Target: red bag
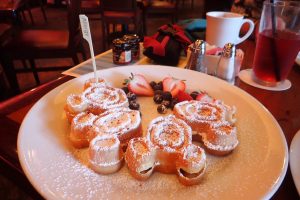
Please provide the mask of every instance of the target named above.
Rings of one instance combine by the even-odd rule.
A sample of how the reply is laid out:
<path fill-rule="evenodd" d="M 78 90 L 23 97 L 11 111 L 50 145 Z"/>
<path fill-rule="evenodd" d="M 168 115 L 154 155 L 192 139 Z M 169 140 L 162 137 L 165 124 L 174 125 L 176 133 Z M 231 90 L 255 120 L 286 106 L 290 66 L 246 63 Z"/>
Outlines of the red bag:
<path fill-rule="evenodd" d="M 168 24 L 163 26 L 159 28 L 158 32 L 152 36 L 149 37 L 145 36 L 143 46 L 144 44 L 144 55 L 155 61 L 158 64 L 175 66 L 178 64 L 181 51 L 183 48 L 186 52 L 187 47 L 192 43 L 192 40 L 188 37 L 186 32 L 178 25 L 172 25 Z"/>

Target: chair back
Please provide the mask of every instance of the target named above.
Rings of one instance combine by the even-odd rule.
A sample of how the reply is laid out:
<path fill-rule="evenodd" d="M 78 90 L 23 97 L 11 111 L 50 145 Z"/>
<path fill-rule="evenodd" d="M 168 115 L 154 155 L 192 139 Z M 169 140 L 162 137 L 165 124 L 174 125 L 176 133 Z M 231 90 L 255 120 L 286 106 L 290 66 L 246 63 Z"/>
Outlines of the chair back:
<path fill-rule="evenodd" d="M 100 14 L 101 10 L 100 5 L 100 0 L 81 0 L 81 13 L 88 14 Z"/>
<path fill-rule="evenodd" d="M 100 4 L 101 10 L 102 23 L 103 39 L 103 45 L 104 49 L 106 49 L 106 45 L 110 43 L 111 40 L 115 38 L 120 36 L 119 33 L 124 34 L 129 31 L 128 29 L 130 24 L 133 24 L 134 29 L 133 32 L 135 33 L 139 33 L 139 32 L 138 28 L 142 30 L 143 26 L 139 21 L 141 18 L 140 13 L 137 6 L 137 0 L 101 0 L 101 6 Z M 121 23 L 122 27 L 122 32 L 118 32 L 116 29 L 116 25 L 120 25 Z M 114 32 L 110 33 L 110 26 L 113 25 L 113 31 Z"/>
<path fill-rule="evenodd" d="M 136 0 L 101 0 L 101 10 L 104 11 L 108 11 L 125 12 L 131 12 L 136 11 L 137 7 L 137 3 Z"/>
<path fill-rule="evenodd" d="M 81 0 L 67 0 L 67 8 L 68 12 L 67 17 L 68 26 L 69 34 L 69 43 L 68 41 L 69 46 L 76 46 L 80 43 L 82 38 L 81 34 L 79 18 L 80 10 Z"/>

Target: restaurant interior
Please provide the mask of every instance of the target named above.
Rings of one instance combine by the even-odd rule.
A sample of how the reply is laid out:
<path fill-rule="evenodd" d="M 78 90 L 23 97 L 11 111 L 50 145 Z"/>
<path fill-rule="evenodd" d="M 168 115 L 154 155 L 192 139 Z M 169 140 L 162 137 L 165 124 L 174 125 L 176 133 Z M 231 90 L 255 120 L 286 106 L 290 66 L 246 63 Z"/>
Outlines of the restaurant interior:
<path fill-rule="evenodd" d="M 21 26 L 17 25 L 17 29 L 26 30 L 38 29 L 45 30 L 60 30 L 67 31 L 68 26 L 67 15 L 67 9 L 64 1 L 59 0 L 51 2 L 39 1 L 38 2 L 42 2 L 42 7 L 37 3 L 33 6 L 27 9 L 24 5 L 21 9 L 20 14 L 20 20 Z M 104 48 L 101 15 L 99 5 L 98 1 L 91 1 L 87 0 L 82 2 L 82 6 L 86 6 L 86 8 L 80 8 L 82 13 L 87 14 L 90 18 L 90 25 L 95 55 L 103 52 L 108 49 L 108 47 Z M 191 0 L 187 1 L 182 1 L 178 7 L 178 16 L 179 20 L 198 18 L 203 16 L 204 10 L 204 1 L 198 1 Z M 153 35 L 161 25 L 167 24 L 172 22 L 169 15 L 163 16 L 158 15 L 161 17 L 157 17 L 146 20 L 147 35 Z M 70 57 L 65 59 L 60 59 L 53 57 L 54 58 L 36 59 L 37 67 L 62 66 L 74 66 L 74 65 Z M 37 85 L 32 72 L 28 72 L 24 73 L 18 73 L 17 76 L 21 92 L 29 90 L 37 86 Z M 11 29 L 14 23 L 10 17 L 5 14 L 1 18 L 3 26 L 1 24 L 1 40 L 4 41 L 11 36 L 13 29 Z M 45 83 L 60 76 L 60 73 L 67 68 L 62 68 L 60 71 L 59 67 L 57 70 L 44 72 L 42 71 L 38 73 L 41 83 Z M 9 84 L 2 69 L 1 71 L 1 100 L 6 99 L 12 95 Z M 13 61 L 16 68 L 24 68 L 24 63 L 20 60 Z M 85 46 L 84 50 L 87 57 L 90 57 L 89 49 L 86 42 L 81 42 Z M 4 6 L 6 0 L 0 2 Z M 82 57 L 78 59 L 82 62 L 83 61 Z M 120 31 L 120 27 L 118 27 L 118 31 Z"/>
<path fill-rule="evenodd" d="M 168 25 L 167 30 L 172 34 L 177 33 L 172 24 L 176 24 L 184 31 L 190 42 L 188 45 L 183 43 L 179 45 L 181 51 L 175 66 L 203 72 L 202 69 L 197 70 L 191 67 L 192 57 L 185 57 L 188 46 L 196 41 L 208 39 L 205 34 L 207 24 L 206 13 L 212 11 L 220 11 L 238 13 L 254 22 L 253 28 L 247 39 L 236 46 L 236 54 L 241 56 L 239 71 L 252 68 L 259 29 L 259 23 L 263 2 L 259 0 L 254 1 L 255 6 L 247 4 L 253 1 L 240 0 L 120 0 L 0 0 L 0 133 L 0 199 L 42 199 L 59 197 L 54 195 L 47 196 L 46 192 L 40 191 L 28 176 L 29 172 L 24 173 L 24 162 L 20 164 L 17 143 L 21 143 L 18 133 L 24 118 L 34 104 L 51 90 L 69 80 L 74 79 L 67 70 L 74 69 L 73 73 L 77 73 L 76 66 L 89 66 L 89 72 L 92 72 L 92 57 L 96 56 L 97 69 L 136 64 L 165 65 L 173 65 L 168 59 L 164 62 L 156 57 L 151 57 L 153 52 L 146 52 L 148 41 L 159 33 L 164 26 Z M 287 153 L 291 147 L 293 137 L 300 128 L 300 67 L 294 60 L 288 78 L 291 85 L 281 91 L 252 86 L 244 82 L 241 77 L 234 76 L 233 85 L 244 93 L 256 99 L 260 107 L 266 110 L 271 117 L 279 133 L 284 139 L 278 143 L 283 146 L 282 160 L 278 159 L 278 173 L 274 168 L 275 178 L 267 190 L 261 185 L 262 194 L 245 197 L 245 199 L 299 199 L 299 186 L 295 185 L 288 159 Z M 132 61 L 132 57 L 128 63 L 118 63 L 114 57 L 114 51 L 116 47 L 116 39 L 137 33 L 142 50 L 138 60 Z M 91 46 L 81 33 L 79 17 L 80 13 L 88 16 L 94 56 L 91 56 Z M 244 35 L 252 28 L 247 25 L 238 30 L 240 35 Z M 245 141 L 241 139 L 240 146 Z M 73 197 L 61 196 L 68 199 Z M 107 57 L 108 61 L 101 61 Z M 207 198 L 214 199 L 214 195 Z M 191 51 L 195 48 L 190 46 Z M 263 148 L 268 148 L 266 144 Z M 106 67 L 105 62 L 109 63 Z M 242 4 L 246 4 L 245 8 Z M 286 107 L 282 105 L 286 103 Z"/>

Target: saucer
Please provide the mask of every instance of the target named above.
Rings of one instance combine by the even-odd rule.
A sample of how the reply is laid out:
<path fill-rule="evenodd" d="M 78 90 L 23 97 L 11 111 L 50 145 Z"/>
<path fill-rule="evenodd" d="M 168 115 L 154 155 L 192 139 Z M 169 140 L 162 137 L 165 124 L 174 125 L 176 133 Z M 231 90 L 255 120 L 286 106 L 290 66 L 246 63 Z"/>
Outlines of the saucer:
<path fill-rule="evenodd" d="M 290 167 L 292 174 L 293 179 L 299 195 L 300 195 L 300 170 L 299 172 L 300 166 L 300 129 L 295 135 L 291 143 L 290 148 Z"/>
<path fill-rule="evenodd" d="M 286 80 L 281 83 L 279 83 L 275 86 L 269 86 L 261 85 L 254 81 L 252 72 L 253 73 L 252 69 L 246 69 L 239 72 L 238 77 L 244 82 L 254 87 L 267 90 L 274 91 L 281 91 L 289 89 L 291 86 L 291 82 L 288 80 Z"/>

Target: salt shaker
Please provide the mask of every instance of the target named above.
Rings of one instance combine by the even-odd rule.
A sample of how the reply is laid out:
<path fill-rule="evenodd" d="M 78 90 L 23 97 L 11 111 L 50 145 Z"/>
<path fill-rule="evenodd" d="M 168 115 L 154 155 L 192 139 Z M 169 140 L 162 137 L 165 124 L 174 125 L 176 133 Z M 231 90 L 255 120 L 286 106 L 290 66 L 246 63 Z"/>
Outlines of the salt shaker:
<path fill-rule="evenodd" d="M 232 43 L 226 43 L 224 47 L 220 58 L 217 65 L 215 72 L 215 75 L 220 78 L 232 84 L 234 84 L 235 76 L 235 67 L 234 69 L 235 63 L 236 46 Z"/>
<path fill-rule="evenodd" d="M 205 73 L 207 73 L 207 68 L 204 61 L 204 57 L 206 49 L 206 45 L 205 41 L 201 40 L 196 40 L 193 44 L 193 45 L 189 47 L 191 54 L 185 68 L 188 69 L 199 71 Z"/>

